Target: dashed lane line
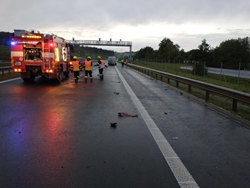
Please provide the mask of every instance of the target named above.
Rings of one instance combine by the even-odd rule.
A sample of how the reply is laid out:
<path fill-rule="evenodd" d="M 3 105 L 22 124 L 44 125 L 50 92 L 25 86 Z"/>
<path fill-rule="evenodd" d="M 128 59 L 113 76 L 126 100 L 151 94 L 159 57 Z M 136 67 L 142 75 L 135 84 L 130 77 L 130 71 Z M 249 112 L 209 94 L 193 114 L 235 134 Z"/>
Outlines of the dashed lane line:
<path fill-rule="evenodd" d="M 153 137 L 161 152 L 170 168 L 174 175 L 178 183 L 181 188 L 199 188 L 198 184 L 195 181 L 182 162 L 169 143 L 157 126 L 142 104 L 135 94 L 122 75 L 116 66 L 115 68 L 127 91 L 142 117 Z"/>

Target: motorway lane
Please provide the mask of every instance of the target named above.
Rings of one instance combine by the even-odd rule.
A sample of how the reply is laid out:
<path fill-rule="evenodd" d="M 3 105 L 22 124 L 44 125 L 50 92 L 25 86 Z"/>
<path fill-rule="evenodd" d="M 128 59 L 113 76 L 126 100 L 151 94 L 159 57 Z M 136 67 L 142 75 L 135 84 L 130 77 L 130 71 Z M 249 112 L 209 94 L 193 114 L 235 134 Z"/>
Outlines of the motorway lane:
<path fill-rule="evenodd" d="M 157 83 L 153 80 L 137 73 L 130 69 L 124 69 L 120 71 L 132 89 L 171 145 L 184 164 L 200 187 L 249 187 L 250 183 L 249 161 L 250 153 L 250 130 L 242 125 L 184 96 L 179 91 L 175 91 L 163 85 Z M 173 137 L 178 137 L 178 140 L 174 140 Z"/>
<path fill-rule="evenodd" d="M 97 76 L 97 70 L 94 71 L 94 82 L 85 84 L 82 77 L 79 83 L 75 84 L 72 78 L 60 84 L 36 77 L 36 84 L 27 84 L 20 80 L 0 84 L 0 101 L 1 109 L 0 118 L 1 122 L 0 131 L 0 158 L 1 162 L 0 181 L 0 187 L 180 187 L 161 154 L 141 117 L 118 117 L 118 112 L 125 112 L 133 114 L 139 114 L 129 97 L 116 72 L 114 67 L 109 67 L 105 72 L 105 81 L 100 81 Z M 116 129 L 110 127 L 110 122 L 118 122 Z M 113 92 L 119 92 L 118 96 Z"/>

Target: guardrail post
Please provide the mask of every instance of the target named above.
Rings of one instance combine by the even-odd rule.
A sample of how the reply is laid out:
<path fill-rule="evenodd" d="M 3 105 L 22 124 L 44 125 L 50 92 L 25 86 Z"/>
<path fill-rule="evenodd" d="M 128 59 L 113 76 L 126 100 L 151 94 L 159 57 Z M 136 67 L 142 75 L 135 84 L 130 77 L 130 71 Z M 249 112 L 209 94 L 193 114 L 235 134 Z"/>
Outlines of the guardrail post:
<path fill-rule="evenodd" d="M 168 78 L 168 83 L 170 83 L 170 78 Z"/>
<path fill-rule="evenodd" d="M 2 70 L 2 74 L 4 77 L 4 70 Z"/>
<path fill-rule="evenodd" d="M 176 86 L 178 89 L 179 85 L 179 82 L 177 80 L 176 82 Z"/>
<path fill-rule="evenodd" d="M 237 100 L 235 99 L 233 99 L 233 104 L 232 109 L 235 113 L 237 110 Z"/>
<path fill-rule="evenodd" d="M 238 82 L 236 83 L 239 84 L 240 72 L 241 67 L 241 63 L 239 63 L 238 78 Z"/>
<path fill-rule="evenodd" d="M 161 82 L 163 78 L 161 75 Z"/>
<path fill-rule="evenodd" d="M 155 74 L 156 80 L 157 78 L 157 74 Z"/>
<path fill-rule="evenodd" d="M 209 90 L 206 90 L 206 100 L 209 100 Z"/>
<path fill-rule="evenodd" d="M 191 92 L 191 85 L 188 85 L 188 92 Z"/>
<path fill-rule="evenodd" d="M 204 63 L 204 66 L 203 77 L 205 77 L 206 63 L 206 60 Z"/>

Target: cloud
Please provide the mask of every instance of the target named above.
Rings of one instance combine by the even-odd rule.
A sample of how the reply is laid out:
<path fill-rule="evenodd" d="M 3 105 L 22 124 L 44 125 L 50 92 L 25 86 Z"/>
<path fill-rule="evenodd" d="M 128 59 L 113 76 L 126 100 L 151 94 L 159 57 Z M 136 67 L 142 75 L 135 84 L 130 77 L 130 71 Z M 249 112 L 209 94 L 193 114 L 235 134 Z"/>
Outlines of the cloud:
<path fill-rule="evenodd" d="M 74 0 L 70 1 L 62 0 L 60 2 L 47 0 L 38 2 L 29 0 L 1 0 L 0 15 L 1 30 L 11 32 L 15 29 L 37 29 L 42 32 L 53 33 L 68 39 L 77 38 L 75 39 L 92 40 L 115 38 L 113 40 L 121 40 L 133 41 L 133 49 L 138 50 L 147 46 L 157 48 L 160 41 L 165 37 L 170 38 L 174 43 L 178 43 L 184 50 L 189 50 L 198 46 L 203 38 L 207 38 L 207 42 L 211 41 L 212 45 L 217 45 L 224 40 L 241 37 L 246 37 L 250 30 L 249 20 L 250 16 L 250 0 L 209 0 L 157 0 L 153 1 L 135 0 L 105 0 Z"/>

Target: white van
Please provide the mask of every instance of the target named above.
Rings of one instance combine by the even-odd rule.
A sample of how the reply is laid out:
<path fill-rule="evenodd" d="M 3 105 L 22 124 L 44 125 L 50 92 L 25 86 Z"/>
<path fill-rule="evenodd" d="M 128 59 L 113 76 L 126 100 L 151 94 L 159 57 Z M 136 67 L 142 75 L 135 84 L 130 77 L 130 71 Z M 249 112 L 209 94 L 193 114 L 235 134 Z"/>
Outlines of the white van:
<path fill-rule="evenodd" d="M 115 56 L 111 56 L 109 57 L 108 58 L 108 65 L 116 65 L 116 63 L 117 61 Z"/>

